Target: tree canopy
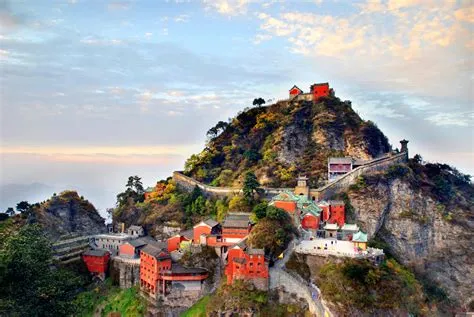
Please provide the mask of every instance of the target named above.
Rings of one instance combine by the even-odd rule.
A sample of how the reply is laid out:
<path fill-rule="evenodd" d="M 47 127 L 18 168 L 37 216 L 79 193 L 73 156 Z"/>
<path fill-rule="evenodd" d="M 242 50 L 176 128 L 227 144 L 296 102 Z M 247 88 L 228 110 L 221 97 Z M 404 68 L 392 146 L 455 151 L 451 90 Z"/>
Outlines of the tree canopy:
<path fill-rule="evenodd" d="M 273 257 L 280 254 L 286 247 L 296 233 L 296 229 L 292 224 L 292 218 L 283 210 L 272 206 L 268 206 L 263 210 L 264 204 L 258 204 L 254 209 L 255 213 L 260 215 L 260 218 L 265 212 L 265 216 L 259 219 L 259 220 L 250 233 L 248 241 L 251 246 L 255 248 L 263 248 L 267 254 Z"/>
<path fill-rule="evenodd" d="M 70 271 L 62 269 L 52 269 L 50 265 L 52 261 L 51 246 L 48 239 L 44 235 L 40 227 L 36 225 L 26 225 L 19 230 L 18 234 L 9 236 L 0 252 L 0 310 L 8 316 L 67 316 L 74 312 L 74 306 L 71 302 L 81 284 L 81 279 Z"/>
<path fill-rule="evenodd" d="M 139 202 L 144 202 L 144 190 L 142 182 L 140 177 L 136 176 L 130 176 L 127 182 L 125 191 L 117 195 L 117 205 L 122 206 L 126 204 L 131 198 L 134 203 Z"/>
<path fill-rule="evenodd" d="M 260 107 L 261 105 L 265 104 L 265 100 L 262 98 L 260 97 L 253 100 L 253 105 L 256 105 Z"/>
<path fill-rule="evenodd" d="M 243 193 L 245 198 L 250 202 L 254 200 L 254 195 L 259 192 L 259 187 L 260 185 L 255 174 L 250 171 L 245 174 L 245 177 L 243 187 Z"/>
<path fill-rule="evenodd" d="M 30 210 L 31 206 L 27 201 L 22 201 L 18 203 L 16 207 L 17 211 L 18 211 L 23 214 L 28 214 L 29 210 Z"/>

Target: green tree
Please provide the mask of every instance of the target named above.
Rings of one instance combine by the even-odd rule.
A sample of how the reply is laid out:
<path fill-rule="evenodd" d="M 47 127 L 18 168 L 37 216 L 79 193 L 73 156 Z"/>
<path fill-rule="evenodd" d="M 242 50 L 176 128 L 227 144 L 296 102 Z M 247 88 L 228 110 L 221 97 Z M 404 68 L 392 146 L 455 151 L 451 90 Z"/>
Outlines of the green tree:
<path fill-rule="evenodd" d="M 260 107 L 261 106 L 264 104 L 265 104 L 265 100 L 262 98 L 260 97 L 253 100 L 253 105 L 256 105 Z"/>
<path fill-rule="evenodd" d="M 51 245 L 38 225 L 26 225 L 19 230 L 18 234 L 9 236 L 0 252 L 0 310 L 7 316 L 66 316 L 74 313 L 74 306 L 71 302 L 82 283 L 81 279 L 69 271 L 62 269 L 54 269 L 50 267 L 52 260 Z"/>
<path fill-rule="evenodd" d="M 13 216 L 15 213 L 14 209 L 12 207 L 8 207 L 6 211 L 4 212 L 10 216 Z"/>
<path fill-rule="evenodd" d="M 269 205 L 266 209 L 266 216 L 260 219 L 259 220 L 250 233 L 248 241 L 251 247 L 265 249 L 266 254 L 272 257 L 280 254 L 286 247 L 296 233 L 296 230 L 292 224 L 291 217 L 283 210 Z M 260 204 L 255 207 L 255 208 L 259 209 L 263 207 L 256 207 L 262 205 Z"/>
<path fill-rule="evenodd" d="M 140 177 L 136 176 L 130 176 L 127 181 L 126 185 L 126 189 L 124 192 L 117 194 L 117 204 L 119 207 L 127 204 L 130 199 L 135 203 L 144 201 L 144 190 L 142 182 Z"/>
<path fill-rule="evenodd" d="M 29 213 L 31 206 L 27 201 L 22 201 L 18 203 L 16 207 L 17 211 L 18 211 L 22 214 L 29 214 Z"/>
<path fill-rule="evenodd" d="M 184 171 L 185 173 L 189 173 L 194 170 L 196 166 L 200 163 L 200 159 L 199 155 L 195 154 L 192 154 L 185 162 Z"/>
<path fill-rule="evenodd" d="M 418 164 L 421 164 L 423 160 L 422 156 L 420 154 L 416 154 L 413 158 L 413 161 Z"/>
<path fill-rule="evenodd" d="M 254 198 L 254 195 L 259 192 L 259 187 L 260 185 L 255 174 L 250 171 L 246 173 L 243 186 L 243 192 L 244 196 L 248 202 L 253 202 Z"/>
<path fill-rule="evenodd" d="M 257 219 L 262 219 L 266 217 L 267 215 L 268 202 L 263 202 L 256 205 L 255 206 L 252 211 L 255 215 Z"/>

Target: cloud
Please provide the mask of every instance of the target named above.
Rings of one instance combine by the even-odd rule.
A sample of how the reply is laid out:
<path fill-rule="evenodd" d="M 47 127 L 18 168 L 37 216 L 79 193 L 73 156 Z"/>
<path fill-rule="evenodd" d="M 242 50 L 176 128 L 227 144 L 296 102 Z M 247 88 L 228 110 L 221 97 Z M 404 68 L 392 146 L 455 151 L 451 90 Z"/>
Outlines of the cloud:
<path fill-rule="evenodd" d="M 117 45 L 121 45 L 125 43 L 122 40 L 118 39 L 105 39 L 89 36 L 80 40 L 81 43 L 88 45 L 106 46 Z"/>
<path fill-rule="evenodd" d="M 458 19 L 470 20 L 470 8 L 455 10 L 455 3 L 451 2 L 436 5 L 428 1 L 408 1 L 372 1 L 354 5 L 358 12 L 334 15 L 282 10 L 278 15 L 264 12 L 257 14 L 260 24 L 253 42 L 257 44 L 269 38 L 281 38 L 287 41 L 289 52 L 311 58 L 320 71 L 336 77 L 343 77 L 364 84 L 371 83 L 373 88 L 399 90 L 409 93 L 456 97 L 469 100 L 468 85 L 471 67 L 466 64 L 472 57 L 474 42 L 471 31 Z M 443 82 L 449 82 L 455 87 L 462 87 L 462 92 L 457 89 L 445 89 Z"/>
<path fill-rule="evenodd" d="M 249 0 L 202 0 L 206 10 L 214 10 L 223 15 L 228 16 L 234 16 L 241 15 L 247 13 L 248 6 L 250 2 Z"/>
<path fill-rule="evenodd" d="M 153 33 L 149 32 L 146 32 L 145 35 L 145 37 L 149 38 L 152 37 Z"/>
<path fill-rule="evenodd" d="M 11 30 L 16 28 L 21 25 L 22 21 L 22 18 L 12 12 L 8 1 L 4 0 L 5 1 L 0 1 L 0 33 L 4 33 Z"/>
<path fill-rule="evenodd" d="M 470 23 L 474 23 L 474 5 L 471 5 L 471 6 L 464 8 L 459 9 L 454 12 L 454 15 L 457 20 L 466 22 Z"/>
<path fill-rule="evenodd" d="M 429 116 L 425 120 L 433 123 L 438 126 L 459 126 L 463 127 L 472 126 L 474 122 L 474 112 L 468 113 L 439 113 Z"/>
<path fill-rule="evenodd" d="M 181 15 L 176 16 L 174 19 L 175 22 L 180 23 L 184 23 L 189 21 L 190 16 L 185 14 L 181 14 Z"/>
<path fill-rule="evenodd" d="M 130 8 L 131 4 L 130 2 L 126 1 L 112 1 L 114 2 L 110 2 L 107 6 L 108 10 L 114 11 L 119 10 L 127 10 Z"/>

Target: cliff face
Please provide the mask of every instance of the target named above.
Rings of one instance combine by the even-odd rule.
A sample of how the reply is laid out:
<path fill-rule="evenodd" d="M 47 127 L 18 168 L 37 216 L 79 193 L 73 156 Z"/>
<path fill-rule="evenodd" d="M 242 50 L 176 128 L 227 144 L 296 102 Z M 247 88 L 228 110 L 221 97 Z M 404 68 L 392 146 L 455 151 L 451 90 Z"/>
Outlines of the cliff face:
<path fill-rule="evenodd" d="M 391 148 L 386 137 L 372 122 L 362 120 L 352 108 L 350 102 L 341 102 L 337 97 L 328 97 L 317 103 L 305 101 L 283 101 L 266 107 L 254 108 L 242 112 L 228 123 L 220 122 L 208 132 L 209 140 L 206 149 L 197 155 L 193 155 L 186 163 L 185 174 L 203 182 L 218 186 L 240 186 L 246 171 L 253 170 L 262 184 L 272 187 L 290 187 L 295 185 L 295 179 L 298 173 L 306 174 L 314 184 L 325 179 L 327 171 L 327 157 L 332 156 L 352 156 L 362 159 L 372 159 L 389 152 Z"/>
<path fill-rule="evenodd" d="M 27 221 L 31 223 L 36 222 L 40 224 L 48 235 L 53 240 L 57 240 L 60 236 L 69 234 L 88 235 L 102 233 L 106 231 L 105 225 L 105 221 L 99 214 L 92 204 L 78 195 L 76 191 L 65 191 L 57 195 L 52 197 L 47 201 L 40 204 L 33 205 L 31 214 Z"/>
<path fill-rule="evenodd" d="M 401 178 L 389 179 L 384 174 L 383 177 L 368 177 L 358 189 L 350 191 L 348 196 L 354 209 L 352 215 L 361 226 L 372 237 L 376 236 L 388 244 L 390 252 L 403 264 L 414 269 L 415 272 L 443 288 L 457 307 L 466 307 L 473 301 L 472 290 L 472 282 L 474 278 L 473 253 L 472 242 L 474 238 L 474 214 L 472 206 L 473 193 L 472 185 L 465 185 L 463 190 L 453 187 L 451 200 L 447 201 L 433 195 L 433 184 L 429 184 L 429 179 L 414 186 L 413 181 L 419 180 L 424 175 L 409 175 Z"/>

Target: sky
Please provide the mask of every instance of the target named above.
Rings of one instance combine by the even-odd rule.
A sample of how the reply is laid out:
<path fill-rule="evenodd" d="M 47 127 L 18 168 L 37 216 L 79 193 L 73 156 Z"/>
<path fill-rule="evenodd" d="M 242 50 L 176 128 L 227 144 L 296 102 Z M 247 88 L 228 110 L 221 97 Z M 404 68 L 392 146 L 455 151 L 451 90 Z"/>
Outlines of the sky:
<path fill-rule="evenodd" d="M 388 137 L 394 148 L 402 138 L 409 139 L 410 154 L 420 153 L 426 161 L 449 163 L 465 173 L 474 174 L 474 106 L 473 97 L 474 5 L 472 1 L 388 0 L 384 1 L 302 0 L 206 0 L 200 1 L 172 0 L 165 1 L 151 0 L 109 1 L 103 0 L 0 0 L 0 184 L 1 188 L 0 209 L 11 205 L 13 197 L 31 196 L 31 185 L 45 197 L 63 189 L 76 189 L 102 211 L 114 205 L 115 195 L 123 189 L 129 175 L 140 175 L 146 187 L 182 168 L 186 157 L 203 149 L 206 131 L 218 121 L 227 119 L 251 104 L 254 98 L 262 97 L 269 102 L 287 98 L 288 91 L 295 83 L 306 92 L 314 82 L 328 82 L 342 100 L 352 100 L 353 107 L 364 119 L 374 121 Z"/>

